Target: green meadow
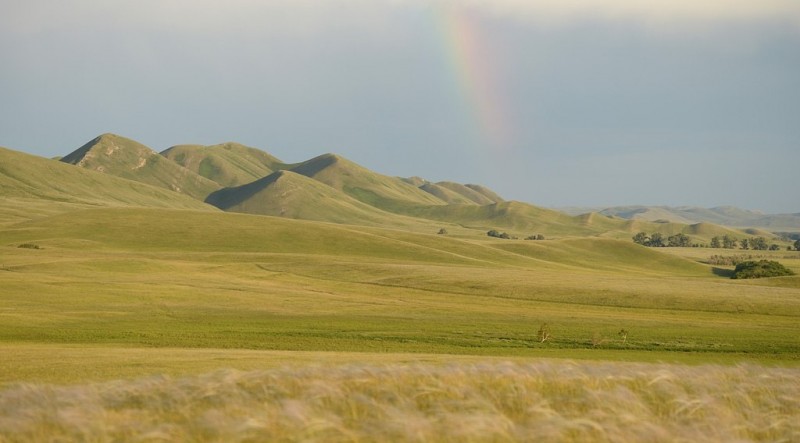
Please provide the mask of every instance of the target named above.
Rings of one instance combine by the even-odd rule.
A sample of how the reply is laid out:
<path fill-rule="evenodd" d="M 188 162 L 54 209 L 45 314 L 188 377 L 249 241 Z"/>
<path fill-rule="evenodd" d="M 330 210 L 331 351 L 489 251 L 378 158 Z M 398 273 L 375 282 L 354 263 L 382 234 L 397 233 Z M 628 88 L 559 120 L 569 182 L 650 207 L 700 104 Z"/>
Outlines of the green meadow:
<path fill-rule="evenodd" d="M 697 249 L 650 249 L 615 239 L 569 238 L 542 241 L 494 240 L 475 232 L 449 236 L 256 216 L 185 210 L 107 208 L 73 211 L 8 225 L 0 231 L 2 258 L 0 265 L 0 342 L 7 357 L 0 367 L 0 381 L 72 381 L 87 370 L 42 372 L 77 351 L 86 357 L 73 358 L 75 368 L 91 365 L 92 353 L 117 355 L 120 364 L 142 355 L 127 375 L 197 373 L 185 356 L 197 351 L 197 367 L 204 370 L 217 366 L 204 352 L 251 354 L 247 368 L 260 358 L 274 366 L 276 352 L 345 353 L 349 361 L 401 361 L 411 355 L 432 356 L 443 362 L 460 355 L 500 358 L 553 358 L 731 364 L 744 361 L 795 366 L 800 359 L 800 276 L 750 281 L 729 280 L 722 269 L 705 264 Z M 119 372 L 112 358 L 90 372 L 98 379 L 114 378 Z M 800 271 L 800 252 L 769 252 L 792 269 Z M 542 343 L 537 332 L 546 323 L 552 336 Z M 218 367 L 237 367 L 235 359 L 222 359 Z M 622 328 L 629 332 L 625 341 L 618 333 Z"/>

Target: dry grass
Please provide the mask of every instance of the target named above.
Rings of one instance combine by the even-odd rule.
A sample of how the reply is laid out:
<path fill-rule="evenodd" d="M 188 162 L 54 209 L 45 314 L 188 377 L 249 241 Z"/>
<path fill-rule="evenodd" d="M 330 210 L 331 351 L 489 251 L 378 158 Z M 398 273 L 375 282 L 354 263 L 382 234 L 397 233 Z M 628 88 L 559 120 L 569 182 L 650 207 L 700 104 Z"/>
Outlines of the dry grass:
<path fill-rule="evenodd" d="M 583 363 L 542 361 L 534 363 L 486 363 L 324 366 L 246 372 L 227 370 L 185 378 L 155 377 L 71 386 L 17 384 L 0 391 L 0 441 L 537 441 L 797 441 L 800 437 L 800 370 L 746 365 L 732 367 L 621 363 Z"/>

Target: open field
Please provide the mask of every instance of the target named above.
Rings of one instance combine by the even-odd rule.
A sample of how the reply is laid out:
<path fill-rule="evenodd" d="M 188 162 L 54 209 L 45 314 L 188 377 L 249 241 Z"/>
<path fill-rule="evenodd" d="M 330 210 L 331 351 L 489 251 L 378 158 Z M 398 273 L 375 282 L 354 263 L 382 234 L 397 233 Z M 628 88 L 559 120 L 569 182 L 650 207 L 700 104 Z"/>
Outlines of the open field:
<path fill-rule="evenodd" d="M 639 441 L 642 437 L 726 440 L 796 440 L 797 368 L 800 358 L 800 276 L 751 281 L 729 280 L 724 269 L 701 263 L 714 249 L 645 248 L 628 241 L 589 237 L 539 241 L 490 240 L 481 231 L 459 228 L 445 235 L 207 211 L 124 208 L 81 209 L 81 205 L 8 216 L 0 230 L 0 364 L 0 441 L 67 439 L 275 439 L 328 441 L 458 439 L 459 431 L 479 441 L 537 439 Z M 771 256 L 798 270 L 793 253 L 783 251 Z M 546 323 L 552 336 L 542 343 L 537 332 Z"/>
<path fill-rule="evenodd" d="M 800 276 L 752 282 L 733 281 L 716 274 L 713 267 L 627 242 L 592 238 L 533 242 L 460 238 L 233 214 L 117 208 L 68 213 L 17 224 L 0 232 L 2 295 L 0 338 L 4 343 L 91 344 L 104 346 L 202 348 L 520 356 L 535 356 L 558 349 L 568 359 L 575 350 L 594 352 L 599 360 L 610 350 L 634 360 L 680 360 L 676 355 L 699 354 L 708 359 L 797 362 L 800 349 Z M 543 344 L 537 338 L 538 328 L 547 323 L 553 336 Z M 622 328 L 630 331 L 625 343 L 617 333 Z M 24 243 L 37 244 L 41 249 L 17 248 Z"/>

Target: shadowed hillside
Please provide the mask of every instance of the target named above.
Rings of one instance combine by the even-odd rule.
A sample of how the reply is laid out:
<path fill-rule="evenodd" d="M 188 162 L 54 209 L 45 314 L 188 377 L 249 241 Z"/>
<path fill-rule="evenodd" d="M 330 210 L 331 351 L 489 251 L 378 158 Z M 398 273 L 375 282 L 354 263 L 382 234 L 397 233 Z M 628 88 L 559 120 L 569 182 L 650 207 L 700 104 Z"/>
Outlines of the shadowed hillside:
<path fill-rule="evenodd" d="M 112 134 L 104 134 L 87 143 L 80 148 L 61 159 L 62 162 L 68 163 L 92 170 L 156 186 L 187 195 L 200 200 L 204 199 L 212 192 L 220 188 L 218 184 L 195 173 L 162 156 L 148 147 L 133 140 Z"/>
<path fill-rule="evenodd" d="M 435 205 L 445 205 L 444 201 L 423 191 L 401 179 L 396 177 L 391 177 L 376 173 L 344 158 L 333 154 L 325 154 L 298 164 L 291 168 L 292 171 L 314 179 L 343 192 L 364 203 L 391 212 L 396 212 L 400 209 L 416 206 Z"/>
<path fill-rule="evenodd" d="M 221 185 L 227 187 L 239 186 L 262 178 L 281 168 L 283 164 L 279 159 L 261 150 L 236 143 L 226 143 L 211 146 L 191 145 L 180 145 L 169 148 L 160 154 L 165 157 L 192 171 Z"/>
<path fill-rule="evenodd" d="M 300 174 L 290 171 L 277 171 L 261 179 L 239 187 L 227 188 L 214 192 L 207 198 L 206 202 L 226 211 L 253 214 L 276 216 L 297 219 L 312 220 L 346 224 L 398 227 L 427 224 L 432 233 L 434 229 L 433 223 L 385 212 L 361 202 L 334 188 Z"/>

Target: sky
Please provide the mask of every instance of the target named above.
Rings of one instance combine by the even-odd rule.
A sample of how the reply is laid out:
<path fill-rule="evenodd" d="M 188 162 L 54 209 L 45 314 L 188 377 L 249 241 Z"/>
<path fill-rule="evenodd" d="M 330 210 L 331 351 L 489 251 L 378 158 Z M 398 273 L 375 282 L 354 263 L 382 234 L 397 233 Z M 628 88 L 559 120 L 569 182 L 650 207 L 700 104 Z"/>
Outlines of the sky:
<path fill-rule="evenodd" d="M 326 152 L 334 152 L 380 173 L 486 185 L 506 198 L 543 206 L 692 205 L 708 207 L 730 205 L 773 213 L 800 213 L 800 0 L 247 0 L 0 0 L 0 146 L 48 157 L 67 154 L 101 133 L 111 132 L 137 140 L 158 151 L 180 143 L 215 144 L 232 140 L 265 150 L 287 162 L 298 162 Z"/>

